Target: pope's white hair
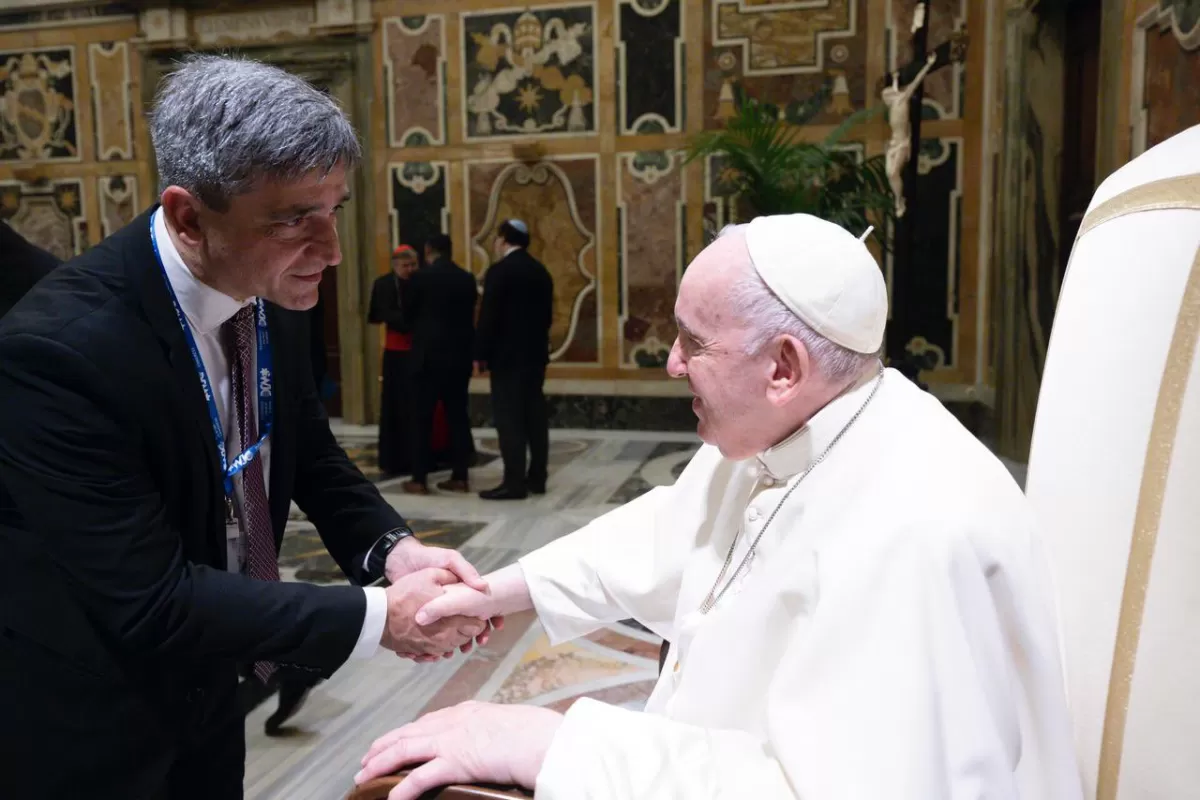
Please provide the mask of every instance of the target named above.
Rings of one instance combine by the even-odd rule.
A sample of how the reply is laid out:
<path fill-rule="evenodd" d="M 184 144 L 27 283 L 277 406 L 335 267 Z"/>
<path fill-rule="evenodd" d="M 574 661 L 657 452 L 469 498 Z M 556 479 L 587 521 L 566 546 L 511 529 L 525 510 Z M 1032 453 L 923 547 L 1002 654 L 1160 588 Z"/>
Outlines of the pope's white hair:
<path fill-rule="evenodd" d="M 880 353 L 864 354 L 853 351 L 830 340 L 813 329 L 801 319 L 773 293 L 747 259 L 740 268 L 743 274 L 735 280 L 728 299 L 731 309 L 748 324 L 749 333 L 745 345 L 746 355 L 754 355 L 780 336 L 791 336 L 803 343 L 816 368 L 832 383 L 856 380 L 867 368 L 879 361 Z M 744 224 L 726 225 L 718 234 L 718 238 L 744 229 Z"/>

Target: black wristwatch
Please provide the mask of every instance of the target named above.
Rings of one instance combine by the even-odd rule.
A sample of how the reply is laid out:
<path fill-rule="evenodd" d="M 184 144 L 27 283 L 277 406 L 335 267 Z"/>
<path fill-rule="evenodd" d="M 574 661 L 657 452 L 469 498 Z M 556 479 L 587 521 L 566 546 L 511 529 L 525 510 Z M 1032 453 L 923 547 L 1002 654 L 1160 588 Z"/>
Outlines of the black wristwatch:
<path fill-rule="evenodd" d="M 383 576 L 387 559 L 394 547 L 406 538 L 414 536 L 414 532 L 406 524 L 384 534 L 372 547 L 368 554 L 366 564 L 368 573 L 372 575 Z"/>

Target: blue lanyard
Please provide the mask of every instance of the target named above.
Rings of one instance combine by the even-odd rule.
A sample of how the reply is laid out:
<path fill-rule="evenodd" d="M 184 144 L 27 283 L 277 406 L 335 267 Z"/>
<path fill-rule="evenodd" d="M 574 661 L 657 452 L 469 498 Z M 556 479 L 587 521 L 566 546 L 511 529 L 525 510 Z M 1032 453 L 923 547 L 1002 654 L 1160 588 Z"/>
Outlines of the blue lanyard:
<path fill-rule="evenodd" d="M 270 434 L 273 422 L 273 388 L 272 353 L 270 345 L 265 306 L 261 298 L 256 301 L 257 394 L 260 425 L 262 432 L 257 442 L 240 453 L 232 463 L 228 463 L 224 434 L 208 376 L 194 336 L 169 279 L 160 253 L 152 214 L 150 225 L 152 244 L 172 300 L 174 309 L 187 341 L 207 403 L 220 460 L 226 497 L 231 500 L 234 495 L 233 478 L 254 460 Z"/>

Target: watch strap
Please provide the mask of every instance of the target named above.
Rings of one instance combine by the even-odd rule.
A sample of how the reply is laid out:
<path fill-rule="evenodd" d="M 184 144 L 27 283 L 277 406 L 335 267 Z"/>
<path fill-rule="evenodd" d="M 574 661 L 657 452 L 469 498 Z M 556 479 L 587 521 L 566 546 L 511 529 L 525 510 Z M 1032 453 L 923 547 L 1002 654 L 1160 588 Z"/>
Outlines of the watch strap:
<path fill-rule="evenodd" d="M 409 526 L 405 525 L 393 529 L 382 535 L 373 545 L 367 556 L 367 572 L 373 576 L 383 576 L 387 559 L 393 548 L 406 538 L 416 536 Z"/>

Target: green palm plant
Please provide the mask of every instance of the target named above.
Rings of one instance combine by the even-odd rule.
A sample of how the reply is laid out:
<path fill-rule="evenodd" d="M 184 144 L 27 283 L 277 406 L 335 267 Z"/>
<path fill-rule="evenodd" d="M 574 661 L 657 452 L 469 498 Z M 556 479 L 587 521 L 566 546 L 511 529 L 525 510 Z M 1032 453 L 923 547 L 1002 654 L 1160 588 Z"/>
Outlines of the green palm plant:
<path fill-rule="evenodd" d="M 837 147 L 849 130 L 878 112 L 878 108 L 865 109 L 850 116 L 821 142 L 800 141 L 798 128 L 781 118 L 777 108 L 742 94 L 724 128 L 697 134 L 688 145 L 687 162 L 715 155 L 721 160 L 723 189 L 736 196 L 741 218 L 786 213 L 808 213 L 836 223 L 853 232 L 864 232 L 869 225 L 875 225 L 874 235 L 883 247 L 887 247 L 886 234 L 894 215 L 894 201 L 882 155 L 859 160 L 857 152 Z"/>

